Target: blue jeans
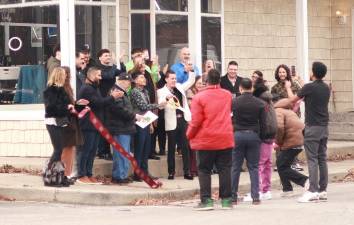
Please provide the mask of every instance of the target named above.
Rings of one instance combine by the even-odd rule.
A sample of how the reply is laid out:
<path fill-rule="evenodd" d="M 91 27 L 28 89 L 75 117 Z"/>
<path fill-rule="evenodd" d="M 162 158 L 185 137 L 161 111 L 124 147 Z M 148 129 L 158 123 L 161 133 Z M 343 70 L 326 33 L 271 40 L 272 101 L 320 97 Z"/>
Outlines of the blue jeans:
<path fill-rule="evenodd" d="M 119 180 L 126 179 L 128 176 L 128 172 L 130 167 L 130 163 L 128 159 L 123 156 L 115 149 L 114 148 L 113 155 L 113 166 L 112 175 L 113 179 Z M 130 153 L 130 147 L 131 135 L 118 135 L 114 136 L 114 138 L 121 146 L 126 152 Z"/>
<path fill-rule="evenodd" d="M 150 127 L 148 126 L 144 129 L 138 126 L 136 126 L 137 134 L 136 132 L 135 139 L 135 143 L 134 156 L 140 169 L 147 173 L 148 171 L 148 158 L 150 153 L 151 141 Z"/>
<path fill-rule="evenodd" d="M 244 159 L 246 159 L 251 181 L 251 195 L 252 199 L 259 199 L 259 180 L 258 167 L 260 155 L 260 147 L 261 141 L 258 134 L 252 131 L 236 131 L 234 136 L 236 145 L 232 153 L 232 165 L 231 176 L 232 195 L 233 199 L 237 199 L 237 195 L 240 175 Z"/>
<path fill-rule="evenodd" d="M 78 147 L 77 154 L 77 158 L 78 178 L 86 176 L 90 177 L 94 174 L 92 172 L 94 160 L 96 155 L 96 152 L 98 145 L 100 134 L 96 131 L 83 131 L 84 144 L 83 145 Z"/>

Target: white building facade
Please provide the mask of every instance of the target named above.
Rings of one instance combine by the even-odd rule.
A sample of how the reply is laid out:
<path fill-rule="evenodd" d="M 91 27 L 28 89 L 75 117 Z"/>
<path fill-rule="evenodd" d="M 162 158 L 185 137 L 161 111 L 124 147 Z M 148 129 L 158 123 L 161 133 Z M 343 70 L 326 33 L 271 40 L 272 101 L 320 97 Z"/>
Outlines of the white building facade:
<path fill-rule="evenodd" d="M 48 156 L 53 152 L 44 123 L 44 109 L 40 93 L 45 86 L 47 74 L 38 72 L 48 59 L 55 44 L 61 44 L 61 64 L 69 66 L 75 72 L 75 51 L 85 45 L 90 46 L 92 57 L 102 48 L 109 48 L 116 57 L 126 52 L 121 61 L 129 61 L 131 49 L 138 47 L 149 49 L 152 57 L 158 54 L 160 67 L 176 62 L 178 49 L 189 45 L 194 63 L 200 67 L 205 59 L 213 59 L 218 69 L 224 72 L 229 61 L 236 60 L 239 64 L 239 73 L 243 76 L 249 76 L 255 70 L 261 70 L 271 85 L 274 80 L 274 70 L 280 64 L 295 65 L 299 74 L 308 80 L 310 64 L 316 60 L 322 61 L 330 68 L 326 80 L 331 84 L 333 92 L 330 106 L 332 111 L 344 111 L 353 108 L 353 42 L 353 24 L 354 0 L 164 0 L 49 0 L 45 1 L 31 0 L 0 0 L 0 156 Z M 71 81 L 75 88 L 75 78 Z"/>

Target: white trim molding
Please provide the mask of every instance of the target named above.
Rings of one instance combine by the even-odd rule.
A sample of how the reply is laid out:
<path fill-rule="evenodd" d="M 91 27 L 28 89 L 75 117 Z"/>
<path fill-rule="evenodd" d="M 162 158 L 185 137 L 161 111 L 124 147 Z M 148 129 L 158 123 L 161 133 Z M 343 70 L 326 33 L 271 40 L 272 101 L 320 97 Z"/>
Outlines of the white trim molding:
<path fill-rule="evenodd" d="M 296 0 L 296 31 L 297 53 L 297 61 L 298 73 L 302 76 L 304 81 L 307 82 L 309 81 L 309 61 L 308 38 L 308 17 L 307 0 Z"/>

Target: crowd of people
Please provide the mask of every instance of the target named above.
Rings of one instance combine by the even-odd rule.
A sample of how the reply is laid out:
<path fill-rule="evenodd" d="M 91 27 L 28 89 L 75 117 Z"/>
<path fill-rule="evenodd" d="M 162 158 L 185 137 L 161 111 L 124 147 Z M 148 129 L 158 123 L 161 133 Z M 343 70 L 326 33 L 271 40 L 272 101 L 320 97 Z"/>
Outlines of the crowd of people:
<path fill-rule="evenodd" d="M 271 199 L 272 150 L 276 150 L 276 167 L 281 181 L 284 197 L 293 196 L 292 182 L 305 188 L 305 192 L 298 202 L 308 202 L 327 199 L 328 171 L 326 161 L 326 153 L 328 133 L 328 105 L 330 94 L 329 87 L 323 80 L 328 69 L 322 62 L 314 62 L 312 68 L 311 83 L 305 84 L 299 76 L 285 64 L 279 65 L 274 72 L 276 84 L 270 88 L 261 71 L 257 70 L 248 77 L 238 75 L 238 64 L 235 60 L 228 63 L 226 75 L 221 76 L 212 60 L 206 60 L 202 71 L 192 64 L 190 50 L 186 46 L 180 50 L 179 60 L 172 66 L 167 65 L 161 69 L 157 57 L 151 60 L 147 49 L 132 49 L 131 60 L 125 63 L 119 61 L 118 65 L 114 64 L 110 50 L 104 48 L 98 52 L 96 59 L 91 58 L 90 50 L 86 47 L 76 52 L 76 97 L 70 83 L 71 76 L 69 68 L 60 66 L 60 48 L 56 48 L 53 56 L 55 60 L 48 61 L 49 78 L 47 88 L 44 92 L 45 106 L 45 122 L 54 150 L 47 167 L 60 160 L 64 164 L 66 181 L 70 184 L 77 182 L 85 184 L 96 184 L 100 182 L 93 176 L 93 165 L 96 156 L 107 159 L 113 157 L 112 183 L 123 184 L 142 181 L 138 174 L 129 177 L 130 162 L 111 146 L 99 133 L 90 121 L 88 114 L 80 120 L 73 114 L 74 110 L 81 111 L 86 105 L 99 118 L 115 139 L 126 151 L 133 154 L 138 166 L 147 174 L 156 179 L 149 171 L 148 159 L 158 160 L 161 155 L 167 155 L 168 180 L 175 180 L 175 155 L 178 148 L 182 156 L 184 179 L 191 180 L 198 176 L 200 187 L 200 203 L 196 209 L 203 210 L 212 209 L 214 202 L 211 196 L 211 174 L 215 171 L 219 176 L 219 195 L 223 209 L 229 209 L 241 200 L 259 204 L 264 200 Z M 245 196 L 239 196 L 238 189 L 240 175 L 245 159 L 251 182 L 250 193 Z M 310 172 L 308 177 L 293 168 L 292 165 L 304 147 Z M 157 115 L 158 119 L 144 128 L 135 124 L 149 111 Z M 300 105 L 301 100 L 305 102 L 305 124 L 300 118 Z M 72 168 L 76 164 L 77 169 Z"/>

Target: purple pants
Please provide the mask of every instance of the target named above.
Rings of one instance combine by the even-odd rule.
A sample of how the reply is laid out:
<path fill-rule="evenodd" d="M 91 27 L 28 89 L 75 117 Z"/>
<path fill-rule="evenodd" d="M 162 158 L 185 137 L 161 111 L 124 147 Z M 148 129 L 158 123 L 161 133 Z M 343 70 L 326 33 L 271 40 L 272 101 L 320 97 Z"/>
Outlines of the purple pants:
<path fill-rule="evenodd" d="M 259 191 L 263 193 L 265 193 L 271 189 L 271 183 L 272 163 L 272 155 L 273 145 L 272 143 L 268 143 L 262 142 L 261 144 L 260 151 L 259 170 Z"/>

